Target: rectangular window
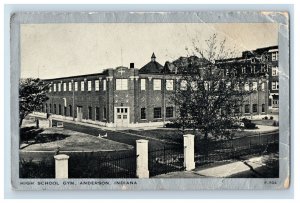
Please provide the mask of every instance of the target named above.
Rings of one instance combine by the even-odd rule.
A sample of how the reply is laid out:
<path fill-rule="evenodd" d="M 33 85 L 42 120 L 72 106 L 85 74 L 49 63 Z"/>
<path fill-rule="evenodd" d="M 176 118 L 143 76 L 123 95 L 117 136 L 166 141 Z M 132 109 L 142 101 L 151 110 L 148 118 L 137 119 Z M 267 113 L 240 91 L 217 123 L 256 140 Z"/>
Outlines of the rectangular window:
<path fill-rule="evenodd" d="M 261 90 L 264 91 L 265 91 L 265 83 L 262 83 L 261 86 Z"/>
<path fill-rule="evenodd" d="M 252 88 L 255 92 L 257 89 L 257 82 L 253 82 L 252 84 Z"/>
<path fill-rule="evenodd" d="M 84 91 L 84 81 L 81 81 L 81 91 Z"/>
<path fill-rule="evenodd" d="M 153 90 L 161 90 L 161 79 L 154 79 L 153 82 Z"/>
<path fill-rule="evenodd" d="M 59 104 L 59 115 L 62 115 L 62 111 L 61 104 Z"/>
<path fill-rule="evenodd" d="M 265 112 L 265 104 L 262 104 L 262 112 Z"/>
<path fill-rule="evenodd" d="M 69 105 L 69 116 L 72 117 L 73 115 L 73 110 L 72 105 Z"/>
<path fill-rule="evenodd" d="M 161 107 L 157 107 L 155 108 L 154 109 L 154 118 L 161 118 Z"/>
<path fill-rule="evenodd" d="M 239 91 L 240 84 L 237 82 L 234 84 L 234 89 L 235 91 Z"/>
<path fill-rule="evenodd" d="M 173 80 L 166 80 L 166 90 L 171 91 L 174 89 Z"/>
<path fill-rule="evenodd" d="M 272 61 L 277 61 L 278 59 L 278 52 L 273 52 L 272 55 Z"/>
<path fill-rule="evenodd" d="M 49 92 L 53 91 L 52 90 L 52 86 L 50 84 L 49 88 Z"/>
<path fill-rule="evenodd" d="M 146 108 L 141 108 L 141 119 L 146 119 Z"/>
<path fill-rule="evenodd" d="M 253 104 L 253 108 L 252 111 L 253 113 L 257 113 L 257 104 Z"/>
<path fill-rule="evenodd" d="M 95 112 L 96 116 L 95 119 L 99 121 L 100 119 L 100 108 L 98 107 L 96 107 Z"/>
<path fill-rule="evenodd" d="M 242 74 L 245 74 L 246 72 L 246 67 L 243 67 L 242 70 Z"/>
<path fill-rule="evenodd" d="M 207 90 L 209 89 L 209 82 L 208 81 L 204 81 L 204 89 Z"/>
<path fill-rule="evenodd" d="M 61 89 L 61 83 L 58 83 L 58 90 L 60 93 Z"/>
<path fill-rule="evenodd" d="M 146 79 L 141 79 L 141 90 L 146 90 Z"/>
<path fill-rule="evenodd" d="M 197 91 L 198 89 L 198 85 L 196 81 L 192 81 L 191 84 L 191 86 L 192 90 Z"/>
<path fill-rule="evenodd" d="M 74 85 L 74 91 L 78 91 L 78 82 L 75 82 Z"/>
<path fill-rule="evenodd" d="M 249 104 L 246 104 L 245 107 L 245 113 L 250 113 L 250 111 Z"/>
<path fill-rule="evenodd" d="M 91 91 L 92 87 L 92 82 L 90 81 L 88 81 L 88 91 Z"/>
<path fill-rule="evenodd" d="M 63 83 L 63 91 L 67 91 L 67 84 L 65 83 Z"/>
<path fill-rule="evenodd" d="M 88 119 L 91 120 L 92 120 L 92 107 L 90 105 L 88 108 Z"/>
<path fill-rule="evenodd" d="M 278 76 L 278 67 L 272 67 L 272 76 Z"/>
<path fill-rule="evenodd" d="M 245 85 L 245 91 L 249 91 L 249 83 L 246 82 Z"/>
<path fill-rule="evenodd" d="M 105 106 L 103 109 L 103 119 L 106 120 L 107 119 L 107 115 L 106 108 Z"/>
<path fill-rule="evenodd" d="M 99 81 L 100 80 L 95 80 L 95 91 L 99 91 L 99 83 L 100 85 Z"/>
<path fill-rule="evenodd" d="M 103 91 L 106 91 L 106 79 L 104 79 L 103 82 Z"/>
<path fill-rule="evenodd" d="M 180 89 L 183 90 L 187 90 L 187 81 L 186 80 L 182 80 L 180 84 Z"/>
<path fill-rule="evenodd" d="M 278 90 L 279 88 L 279 82 L 272 82 L 272 90 Z"/>
<path fill-rule="evenodd" d="M 170 118 L 173 117 L 173 107 L 167 107 L 166 110 L 166 118 Z"/>
<path fill-rule="evenodd" d="M 72 82 L 69 82 L 69 91 L 72 91 Z"/>
<path fill-rule="evenodd" d="M 231 86 L 231 82 L 229 81 L 230 82 L 226 82 L 226 87 L 228 90 Z"/>
<path fill-rule="evenodd" d="M 116 79 L 116 90 L 128 90 L 128 79 Z"/>

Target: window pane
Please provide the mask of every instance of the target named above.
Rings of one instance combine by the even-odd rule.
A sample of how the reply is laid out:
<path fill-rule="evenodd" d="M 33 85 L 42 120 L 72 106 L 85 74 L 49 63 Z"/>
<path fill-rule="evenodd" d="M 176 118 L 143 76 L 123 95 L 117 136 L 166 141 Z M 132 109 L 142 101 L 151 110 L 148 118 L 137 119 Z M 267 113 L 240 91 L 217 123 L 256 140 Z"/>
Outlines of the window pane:
<path fill-rule="evenodd" d="M 154 108 L 154 118 L 161 118 L 161 107 L 156 107 L 158 108 Z"/>
<path fill-rule="evenodd" d="M 167 107 L 166 110 L 166 117 L 168 118 L 173 117 L 173 107 Z"/>
<path fill-rule="evenodd" d="M 95 91 L 99 91 L 99 80 L 95 80 Z"/>
<path fill-rule="evenodd" d="M 72 91 L 72 82 L 69 82 L 69 91 Z"/>
<path fill-rule="evenodd" d="M 252 90 L 257 90 L 257 82 L 253 82 L 252 88 L 254 89 Z"/>
<path fill-rule="evenodd" d="M 141 90 L 146 90 L 146 79 L 141 79 Z"/>
<path fill-rule="evenodd" d="M 256 113 L 257 111 L 257 104 L 253 104 L 253 110 L 252 108 L 253 113 Z"/>
<path fill-rule="evenodd" d="M 81 81 L 81 91 L 84 91 L 84 81 Z"/>
<path fill-rule="evenodd" d="M 63 91 L 67 91 L 66 88 L 67 88 L 66 85 L 67 87 L 66 83 L 63 83 Z"/>
<path fill-rule="evenodd" d="M 161 80 L 159 79 L 154 79 L 153 82 L 153 90 L 161 90 Z"/>
<path fill-rule="evenodd" d="M 103 91 L 106 91 L 106 80 L 104 78 L 103 83 Z"/>
<path fill-rule="evenodd" d="M 245 113 L 250 113 L 249 104 L 246 104 L 245 107 Z"/>
<path fill-rule="evenodd" d="M 245 86 L 245 91 L 249 91 L 249 85 L 246 81 Z"/>
<path fill-rule="evenodd" d="M 75 82 L 74 85 L 75 85 L 74 90 L 77 91 L 78 91 L 78 82 Z"/>
<path fill-rule="evenodd" d="M 187 90 L 187 81 L 186 80 L 182 80 L 180 84 L 180 89 L 183 90 Z"/>
<path fill-rule="evenodd" d="M 166 90 L 171 91 L 173 90 L 173 80 L 166 80 Z"/>
<path fill-rule="evenodd" d="M 91 91 L 92 87 L 91 86 L 91 81 L 88 81 L 88 91 Z"/>
<path fill-rule="evenodd" d="M 128 90 L 128 79 L 116 79 L 116 90 Z"/>
<path fill-rule="evenodd" d="M 141 108 L 141 119 L 146 119 L 146 108 Z"/>

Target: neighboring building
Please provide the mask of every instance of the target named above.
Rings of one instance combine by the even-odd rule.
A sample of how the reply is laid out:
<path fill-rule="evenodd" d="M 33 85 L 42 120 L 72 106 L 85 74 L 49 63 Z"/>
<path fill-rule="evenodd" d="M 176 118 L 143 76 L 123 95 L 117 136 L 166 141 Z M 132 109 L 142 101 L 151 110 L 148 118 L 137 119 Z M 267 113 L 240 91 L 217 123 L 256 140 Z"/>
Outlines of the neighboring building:
<path fill-rule="evenodd" d="M 49 99 L 44 106 L 44 112 L 54 114 L 66 120 L 75 120 L 79 122 L 85 122 L 110 127 L 160 126 L 169 121 L 175 120 L 177 110 L 172 98 L 176 88 L 180 88 L 180 75 L 175 63 L 167 63 L 163 66 L 157 62 L 154 53 L 152 54 L 151 61 L 141 68 L 137 70 L 131 62 L 130 68 L 124 67 L 118 67 L 115 69 L 108 69 L 100 73 L 44 80 L 48 83 L 52 84 L 48 95 Z M 256 86 L 257 90 L 247 98 L 248 103 L 240 110 L 245 115 L 252 115 L 267 114 L 268 88 L 267 81 L 262 78 L 252 78 L 250 84 L 251 88 Z M 196 57 L 192 59 L 201 63 L 204 61 Z M 185 57 L 178 60 L 184 61 Z"/>
<path fill-rule="evenodd" d="M 264 73 L 266 73 L 269 80 L 269 100 L 268 104 L 271 111 L 278 109 L 279 105 L 279 68 L 278 64 L 279 54 L 278 46 L 271 46 L 269 47 L 261 48 L 251 51 L 247 51 L 243 52 L 242 57 L 243 58 L 251 59 L 255 58 L 259 63 L 264 64 L 263 67 Z"/>

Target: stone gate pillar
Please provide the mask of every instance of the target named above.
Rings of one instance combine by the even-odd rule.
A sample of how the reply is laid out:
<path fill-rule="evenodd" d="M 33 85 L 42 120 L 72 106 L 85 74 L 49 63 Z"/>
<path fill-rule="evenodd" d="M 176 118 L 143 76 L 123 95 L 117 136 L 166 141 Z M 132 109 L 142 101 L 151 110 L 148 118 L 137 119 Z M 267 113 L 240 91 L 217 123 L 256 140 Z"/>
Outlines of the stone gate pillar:
<path fill-rule="evenodd" d="M 63 178 L 67 179 L 68 177 L 68 162 L 69 156 L 64 154 L 54 155 L 55 161 L 55 178 L 58 179 L 65 179 Z"/>
<path fill-rule="evenodd" d="M 190 134 L 185 134 L 187 135 L 183 135 L 184 139 L 184 166 L 186 171 L 189 171 L 195 169 L 194 152 L 194 135 Z"/>
<path fill-rule="evenodd" d="M 140 139 L 142 140 L 136 140 L 136 152 L 137 156 L 136 165 L 136 176 L 139 178 L 149 178 L 148 161 L 148 140 L 144 140 Z"/>

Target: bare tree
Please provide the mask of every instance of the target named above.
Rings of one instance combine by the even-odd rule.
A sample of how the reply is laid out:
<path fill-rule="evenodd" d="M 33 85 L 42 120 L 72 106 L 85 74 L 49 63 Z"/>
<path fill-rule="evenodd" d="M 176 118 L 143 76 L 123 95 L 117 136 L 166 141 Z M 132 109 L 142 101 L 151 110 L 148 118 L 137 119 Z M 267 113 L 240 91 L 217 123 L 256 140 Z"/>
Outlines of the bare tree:
<path fill-rule="evenodd" d="M 187 57 L 182 57 L 172 63 L 177 69 L 179 75 L 180 87 L 176 88 L 176 93 L 174 97 L 174 101 L 178 107 L 178 115 L 177 121 L 184 128 L 190 128 L 199 130 L 206 140 L 211 136 L 215 138 L 232 138 L 232 134 L 230 130 L 238 124 L 242 113 L 241 109 L 244 104 L 245 97 L 249 96 L 252 92 L 247 83 L 247 79 L 248 75 L 243 73 L 243 67 L 247 67 L 247 62 L 236 58 L 235 52 L 225 47 L 226 39 L 219 41 L 216 34 L 209 38 L 206 42 L 207 48 L 201 49 L 194 43 L 194 49 L 192 54 Z"/>

